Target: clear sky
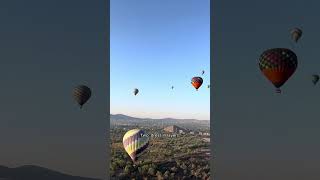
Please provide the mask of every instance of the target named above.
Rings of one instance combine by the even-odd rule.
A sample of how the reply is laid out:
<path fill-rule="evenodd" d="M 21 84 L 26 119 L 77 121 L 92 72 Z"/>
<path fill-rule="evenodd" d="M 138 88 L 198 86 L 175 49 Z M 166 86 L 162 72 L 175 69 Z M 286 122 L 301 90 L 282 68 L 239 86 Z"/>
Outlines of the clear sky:
<path fill-rule="evenodd" d="M 210 90 L 206 87 L 210 82 L 210 13 L 209 0 L 157 0 L 153 1 L 147 0 L 140 0 L 136 1 L 128 0 L 111 0 L 111 32 L 110 36 L 111 40 L 110 73 L 111 79 L 110 83 L 111 103 L 111 113 L 116 114 L 120 113 L 139 117 L 160 118 L 194 118 L 204 120 L 210 120 Z M 191 78 L 194 76 L 200 76 L 203 69 L 205 71 L 203 85 L 197 93 L 191 84 Z M 138 88 L 140 92 L 137 96 L 133 95 L 133 88 Z M 174 90 L 171 90 L 171 86 L 174 86 Z"/>

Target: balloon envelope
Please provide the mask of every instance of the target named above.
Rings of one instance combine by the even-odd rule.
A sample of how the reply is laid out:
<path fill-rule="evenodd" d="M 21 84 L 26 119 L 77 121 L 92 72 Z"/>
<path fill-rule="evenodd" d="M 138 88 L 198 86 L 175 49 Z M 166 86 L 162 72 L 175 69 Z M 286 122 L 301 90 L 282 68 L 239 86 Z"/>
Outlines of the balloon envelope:
<path fill-rule="evenodd" d="M 262 72 L 269 81 L 276 87 L 278 91 L 280 91 L 280 87 L 290 78 L 297 68 L 298 62 L 296 54 L 292 51 L 288 49 L 284 48 L 273 48 L 275 49 L 270 49 L 263 52 L 260 57 L 259 62 L 259 67 Z"/>
<path fill-rule="evenodd" d="M 144 150 L 148 147 L 149 143 L 149 138 L 143 130 L 137 129 L 132 129 L 125 133 L 124 137 L 123 138 L 123 145 L 126 151 L 130 157 L 134 162 L 136 161 L 139 155 L 141 155 Z"/>
<path fill-rule="evenodd" d="M 320 78 L 319 75 L 314 74 L 313 76 L 312 74 L 312 81 L 314 85 L 316 85 Z"/>
<path fill-rule="evenodd" d="M 196 90 L 198 90 L 201 86 L 203 82 L 203 79 L 200 77 L 193 77 L 191 80 L 191 84 L 193 85 Z"/>
<path fill-rule="evenodd" d="M 291 30 L 291 35 L 292 39 L 296 42 L 299 42 L 297 41 L 301 38 L 302 34 L 302 30 L 298 28 L 295 28 Z"/>
<path fill-rule="evenodd" d="M 73 96 L 75 100 L 80 106 L 81 109 L 83 105 L 88 101 L 91 96 L 91 92 L 90 88 L 84 85 L 80 85 L 76 87 L 75 87 L 73 91 Z"/>
<path fill-rule="evenodd" d="M 136 95 L 140 92 L 139 91 L 136 87 L 134 90 L 134 95 Z"/>

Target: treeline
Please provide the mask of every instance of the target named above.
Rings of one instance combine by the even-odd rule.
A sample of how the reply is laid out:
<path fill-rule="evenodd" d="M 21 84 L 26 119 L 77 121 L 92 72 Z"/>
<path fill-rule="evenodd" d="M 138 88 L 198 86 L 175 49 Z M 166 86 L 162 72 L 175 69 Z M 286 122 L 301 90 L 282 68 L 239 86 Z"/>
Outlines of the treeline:
<path fill-rule="evenodd" d="M 110 174 L 113 179 L 136 179 L 134 180 L 143 179 L 210 179 L 210 168 L 208 163 L 200 162 L 194 159 L 193 161 L 187 161 L 175 160 L 175 161 L 158 164 L 153 163 L 149 161 L 145 162 L 141 161 L 138 165 L 134 165 L 131 161 L 125 161 L 122 159 L 115 159 L 111 164 L 111 169 Z"/>
<path fill-rule="evenodd" d="M 125 131 L 121 129 L 113 129 L 111 135 L 112 140 L 111 147 L 111 152 L 112 154 L 110 170 L 112 179 L 176 179 L 210 179 L 209 159 L 204 158 L 204 153 L 201 152 L 201 149 L 209 149 L 209 144 L 205 142 L 199 137 L 187 134 L 179 136 L 175 138 L 166 137 L 154 138 L 150 140 L 150 144 L 146 151 L 139 158 L 138 164 L 134 165 L 122 146 L 122 137 Z"/>

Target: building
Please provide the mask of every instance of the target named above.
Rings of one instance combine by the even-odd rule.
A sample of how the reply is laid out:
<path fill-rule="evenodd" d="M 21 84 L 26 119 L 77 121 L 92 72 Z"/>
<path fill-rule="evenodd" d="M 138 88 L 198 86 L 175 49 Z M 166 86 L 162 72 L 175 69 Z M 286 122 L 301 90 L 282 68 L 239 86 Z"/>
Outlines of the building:
<path fill-rule="evenodd" d="M 187 133 L 188 131 L 182 128 L 175 125 L 171 125 L 173 126 L 169 126 L 163 129 L 165 132 L 176 133 L 181 133 L 184 134 L 182 133 Z"/>

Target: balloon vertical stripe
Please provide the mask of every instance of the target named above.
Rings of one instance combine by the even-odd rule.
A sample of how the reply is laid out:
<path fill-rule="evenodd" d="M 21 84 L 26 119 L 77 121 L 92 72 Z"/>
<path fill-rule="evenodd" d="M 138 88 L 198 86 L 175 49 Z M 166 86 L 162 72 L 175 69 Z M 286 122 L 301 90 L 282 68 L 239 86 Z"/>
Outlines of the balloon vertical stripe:
<path fill-rule="evenodd" d="M 124 135 L 123 140 L 123 144 L 126 151 L 133 161 L 135 162 L 138 156 L 148 147 L 149 143 L 149 139 L 146 135 L 145 132 L 139 129 L 134 129 L 129 131 Z"/>

